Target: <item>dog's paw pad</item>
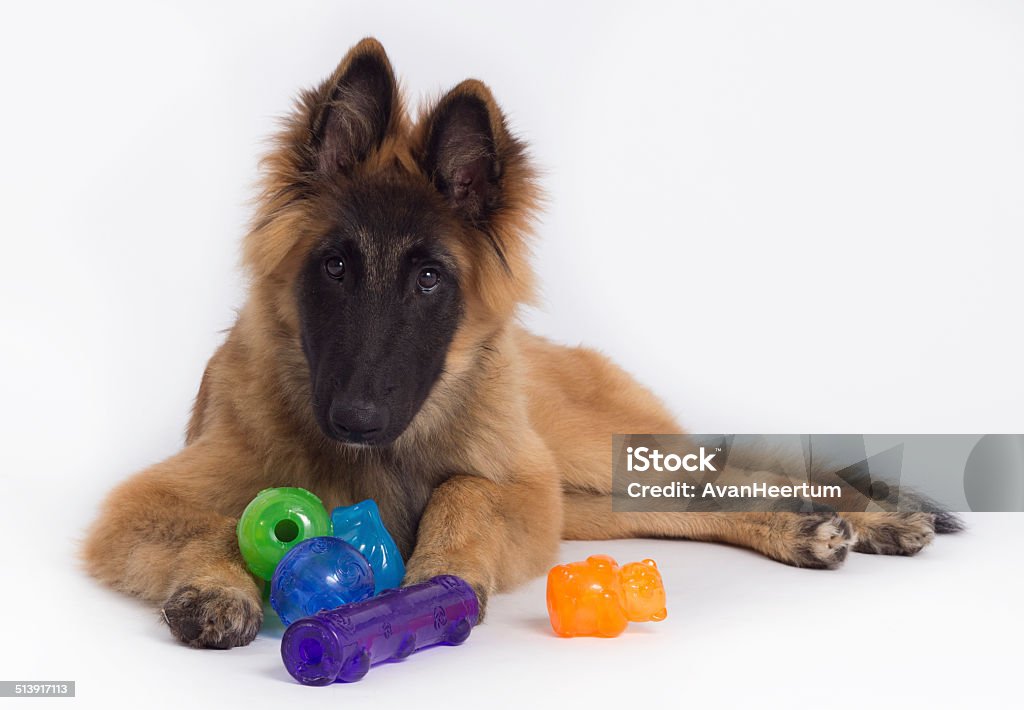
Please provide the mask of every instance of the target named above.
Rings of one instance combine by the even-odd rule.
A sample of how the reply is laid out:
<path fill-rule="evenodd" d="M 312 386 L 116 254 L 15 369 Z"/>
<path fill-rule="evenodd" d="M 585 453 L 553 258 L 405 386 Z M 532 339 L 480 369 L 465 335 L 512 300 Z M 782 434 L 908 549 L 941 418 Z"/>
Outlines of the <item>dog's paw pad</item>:
<path fill-rule="evenodd" d="M 216 586 L 207 587 L 188 584 L 178 588 L 168 599 L 161 609 L 161 614 L 176 639 L 192 647 L 224 649 L 246 645 L 254 639 L 262 623 L 262 609 L 258 601 L 242 590 Z"/>
<path fill-rule="evenodd" d="M 482 622 L 486 613 L 489 585 L 476 581 L 474 576 L 458 570 L 453 570 L 447 565 L 442 562 L 414 558 L 407 567 L 406 574 L 402 582 L 402 586 L 409 586 L 427 581 L 438 575 L 453 574 L 467 581 L 473 589 L 477 597 L 478 605 L 478 624 Z"/>
<path fill-rule="evenodd" d="M 934 515 L 930 513 L 901 513 L 881 515 L 876 519 L 866 517 L 856 523 L 858 541 L 853 550 L 861 553 L 908 556 L 916 554 L 933 540 L 936 532 Z"/>
<path fill-rule="evenodd" d="M 849 550 L 856 540 L 853 530 L 847 521 L 838 515 L 827 513 L 810 513 L 799 516 L 791 551 L 791 561 L 795 566 L 822 569 L 835 569 L 845 561 Z"/>

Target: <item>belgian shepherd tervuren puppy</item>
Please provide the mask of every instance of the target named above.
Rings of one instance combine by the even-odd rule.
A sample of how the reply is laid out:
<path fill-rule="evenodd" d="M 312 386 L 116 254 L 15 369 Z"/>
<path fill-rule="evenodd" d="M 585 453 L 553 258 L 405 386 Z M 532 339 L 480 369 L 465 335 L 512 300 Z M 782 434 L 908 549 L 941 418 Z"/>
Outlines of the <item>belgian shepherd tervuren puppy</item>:
<path fill-rule="evenodd" d="M 680 431 L 657 398 L 599 353 L 558 346 L 523 331 L 516 322 L 516 308 L 533 293 L 527 238 L 540 195 L 523 145 L 511 133 L 488 87 L 472 79 L 458 85 L 410 121 L 388 59 L 377 40 L 357 43 L 327 80 L 302 96 L 265 161 L 263 190 L 243 254 L 251 286 L 236 323 L 210 361 L 198 391 L 183 450 L 114 489 L 85 543 L 84 556 L 96 577 L 117 588 L 159 604 L 173 635 L 190 646 L 224 648 L 250 643 L 262 622 L 261 588 L 241 560 L 234 532 L 238 515 L 260 489 L 281 485 L 308 487 L 330 507 L 373 498 L 408 563 L 406 584 L 449 572 L 469 580 L 485 605 L 488 595 L 540 574 L 554 563 L 559 540 L 647 536 L 719 541 L 744 546 L 791 565 L 834 569 L 850 550 L 912 555 L 955 520 L 930 514 L 611 513 L 611 433 Z"/>

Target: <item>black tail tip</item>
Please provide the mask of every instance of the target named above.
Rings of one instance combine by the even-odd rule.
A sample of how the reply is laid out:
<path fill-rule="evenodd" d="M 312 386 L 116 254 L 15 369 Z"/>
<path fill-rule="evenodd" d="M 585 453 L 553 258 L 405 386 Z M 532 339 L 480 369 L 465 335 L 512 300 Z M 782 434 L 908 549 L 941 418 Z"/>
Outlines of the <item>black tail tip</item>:
<path fill-rule="evenodd" d="M 935 532 L 939 534 L 947 534 L 956 533 L 964 530 L 966 526 L 962 519 L 953 513 L 949 512 L 939 512 L 934 514 L 934 524 Z"/>

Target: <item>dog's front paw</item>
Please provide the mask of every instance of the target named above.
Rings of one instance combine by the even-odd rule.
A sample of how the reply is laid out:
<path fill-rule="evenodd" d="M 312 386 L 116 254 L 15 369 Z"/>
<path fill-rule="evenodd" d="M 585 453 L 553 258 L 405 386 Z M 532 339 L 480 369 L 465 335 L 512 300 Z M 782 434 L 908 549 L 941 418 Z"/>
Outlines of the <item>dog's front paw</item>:
<path fill-rule="evenodd" d="M 460 570 L 442 560 L 419 558 L 414 555 L 407 566 L 402 586 L 408 586 L 427 581 L 439 575 L 455 575 L 465 580 L 473 589 L 476 594 L 479 610 L 477 624 L 481 623 L 484 619 L 488 598 L 492 585 L 480 579 L 480 576 L 471 570 Z"/>
<path fill-rule="evenodd" d="M 930 543 L 934 538 L 936 531 L 936 515 L 927 512 L 901 513 L 880 512 L 878 513 L 856 513 L 848 516 L 856 532 L 858 540 L 853 550 L 864 553 L 891 555 L 914 555 Z"/>
<path fill-rule="evenodd" d="M 850 525 L 841 516 L 831 513 L 805 513 L 801 514 L 782 514 L 784 523 L 777 532 L 780 549 L 779 559 L 794 566 L 821 569 L 835 569 L 845 561 L 850 547 L 855 543 L 856 538 Z"/>
<path fill-rule="evenodd" d="M 260 628 L 263 618 L 261 600 L 255 592 L 198 580 L 181 586 L 171 594 L 161 609 L 162 616 L 176 639 L 194 648 L 206 648 L 225 649 L 249 644 L 255 637 Z"/>

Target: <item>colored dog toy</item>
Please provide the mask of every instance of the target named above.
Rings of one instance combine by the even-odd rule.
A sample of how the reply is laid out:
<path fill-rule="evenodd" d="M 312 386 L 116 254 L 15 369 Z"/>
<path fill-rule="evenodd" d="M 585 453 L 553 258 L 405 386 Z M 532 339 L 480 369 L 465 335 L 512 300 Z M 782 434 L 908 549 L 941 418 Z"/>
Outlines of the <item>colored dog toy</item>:
<path fill-rule="evenodd" d="M 290 549 L 307 538 L 331 535 L 331 522 L 323 505 L 318 497 L 303 488 L 283 487 L 262 490 L 247 506 L 238 522 L 236 530 L 241 553 L 251 572 L 264 580 L 270 580 L 278 563 Z"/>
<path fill-rule="evenodd" d="M 271 605 L 286 626 L 303 617 L 368 598 L 374 594 L 374 574 L 366 558 L 351 545 L 335 537 L 314 537 L 296 545 L 281 559 L 273 576 L 270 597 Z"/>
<path fill-rule="evenodd" d="M 399 587 L 405 575 L 404 562 L 393 539 L 384 526 L 376 503 L 371 499 L 350 506 L 337 508 L 331 513 L 334 535 L 356 548 L 368 561 L 373 570 L 376 595 L 387 589 Z"/>
<path fill-rule="evenodd" d="M 559 565 L 550 570 L 547 579 L 547 604 L 553 631 L 562 637 L 583 636 L 616 637 L 623 631 L 629 622 L 661 621 L 666 618 L 665 592 L 661 576 L 654 561 L 649 559 L 619 567 L 613 558 L 603 555 L 594 555 L 581 562 Z"/>
<path fill-rule="evenodd" d="M 459 577 L 444 575 L 406 588 L 386 590 L 378 596 L 298 620 L 287 628 L 282 639 L 281 653 L 285 666 L 295 679 L 306 685 L 326 685 L 336 681 L 353 682 L 362 679 L 372 665 L 388 660 L 400 660 L 420 649 L 438 644 L 459 645 L 467 639 L 479 616 L 478 600 L 471 586 Z"/>

